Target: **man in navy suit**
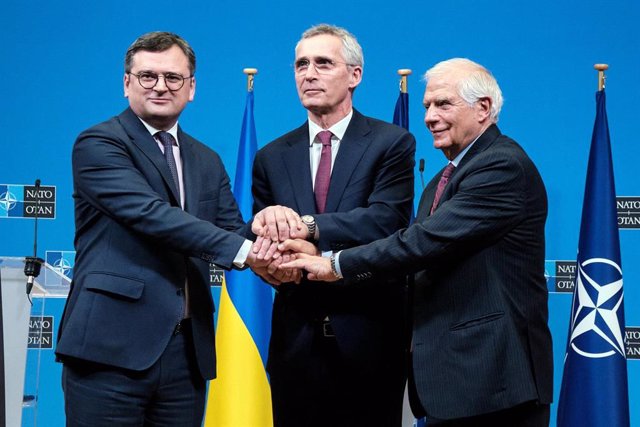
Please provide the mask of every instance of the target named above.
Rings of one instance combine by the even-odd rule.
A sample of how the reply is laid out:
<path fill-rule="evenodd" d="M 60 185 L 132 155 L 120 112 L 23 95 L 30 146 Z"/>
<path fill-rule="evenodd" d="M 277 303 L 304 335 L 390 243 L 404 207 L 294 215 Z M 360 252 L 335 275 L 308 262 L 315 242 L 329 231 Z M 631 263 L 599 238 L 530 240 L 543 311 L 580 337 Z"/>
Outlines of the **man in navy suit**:
<path fill-rule="evenodd" d="M 61 323 L 56 353 L 63 364 L 63 383 L 67 426 L 201 426 L 204 408 L 206 379 L 215 378 L 213 307 L 208 278 L 210 262 L 226 269 L 255 263 L 250 242 L 236 233 L 244 224 L 230 189 L 229 179 L 219 156 L 213 151 L 184 132 L 178 124 L 178 117 L 195 93 L 195 54 L 186 41 L 173 33 L 153 32 L 139 37 L 128 49 L 125 60 L 124 91 L 130 107 L 116 117 L 82 132 L 75 143 L 72 153 L 76 228 L 75 242 L 76 254 L 74 278 Z"/>
<path fill-rule="evenodd" d="M 298 128 L 273 141 L 256 154 L 253 171 L 254 213 L 273 205 L 286 206 L 301 214 L 304 224 L 296 236 L 315 242 L 322 251 L 330 251 L 360 245 L 389 235 L 408 224 L 412 210 L 415 141 L 412 135 L 402 128 L 364 116 L 352 107 L 353 92 L 361 81 L 363 66 L 362 51 L 354 36 L 342 28 L 320 24 L 306 31 L 296 46 L 294 70 L 299 97 L 308 114 L 308 121 Z M 407 336 L 402 332 L 406 322 L 405 303 L 405 277 L 400 274 L 368 282 L 362 286 L 346 287 L 327 283 L 281 284 L 275 297 L 268 367 L 270 375 L 275 426 L 351 426 L 397 426 L 401 424 L 403 393 L 406 376 L 405 360 Z M 269 221 L 266 215 L 258 215 L 254 230 L 259 233 Z M 273 221 L 268 228 L 277 241 L 279 228 Z"/>
<path fill-rule="evenodd" d="M 364 281 L 400 273 L 416 273 L 413 306 L 412 372 L 409 391 L 413 410 L 419 416 L 428 416 L 428 426 L 548 426 L 549 406 L 552 399 L 552 345 L 548 325 L 547 292 L 544 275 L 544 227 L 547 214 L 546 190 L 535 165 L 516 142 L 501 133 L 496 124 L 502 104 L 501 90 L 493 77 L 484 67 L 465 59 L 452 59 L 438 64 L 426 73 L 427 86 L 424 98 L 425 122 L 434 139 L 434 146 L 442 151 L 450 164 L 431 181 L 422 195 L 416 220 L 412 226 L 389 237 L 358 248 L 348 249 L 326 258 L 305 255 L 281 267 L 301 267 L 308 271 L 308 279 L 329 281 L 346 280 L 345 289 L 363 286 Z M 281 248 L 310 251 L 307 242 L 287 241 Z"/>

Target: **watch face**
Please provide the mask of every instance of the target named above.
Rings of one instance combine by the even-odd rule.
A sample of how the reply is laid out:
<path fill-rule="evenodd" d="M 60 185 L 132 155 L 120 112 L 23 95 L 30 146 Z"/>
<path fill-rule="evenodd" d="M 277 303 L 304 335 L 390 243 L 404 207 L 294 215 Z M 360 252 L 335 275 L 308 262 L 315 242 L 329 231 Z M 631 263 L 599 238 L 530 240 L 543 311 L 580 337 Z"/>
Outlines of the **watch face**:
<path fill-rule="evenodd" d="M 308 223 L 312 223 L 314 222 L 314 218 L 310 215 L 305 215 L 301 217 L 301 219 L 305 224 Z"/>

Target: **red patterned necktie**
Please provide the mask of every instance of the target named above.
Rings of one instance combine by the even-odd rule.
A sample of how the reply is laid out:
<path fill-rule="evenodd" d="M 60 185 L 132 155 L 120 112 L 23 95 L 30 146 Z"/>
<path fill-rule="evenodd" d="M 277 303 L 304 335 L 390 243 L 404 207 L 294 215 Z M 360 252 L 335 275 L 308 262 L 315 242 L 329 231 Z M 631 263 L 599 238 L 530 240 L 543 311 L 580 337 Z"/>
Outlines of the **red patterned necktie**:
<path fill-rule="evenodd" d="M 331 163 L 332 159 L 331 150 L 331 141 L 332 133 L 326 130 L 318 133 L 317 137 L 322 144 L 321 156 L 316 175 L 314 189 L 317 211 L 318 213 L 322 213 L 325 211 L 327 196 L 329 188 L 331 173 Z"/>
<path fill-rule="evenodd" d="M 432 215 L 438 205 L 443 192 L 455 167 L 451 162 L 445 168 L 439 181 L 437 187 L 433 203 L 430 212 Z"/>

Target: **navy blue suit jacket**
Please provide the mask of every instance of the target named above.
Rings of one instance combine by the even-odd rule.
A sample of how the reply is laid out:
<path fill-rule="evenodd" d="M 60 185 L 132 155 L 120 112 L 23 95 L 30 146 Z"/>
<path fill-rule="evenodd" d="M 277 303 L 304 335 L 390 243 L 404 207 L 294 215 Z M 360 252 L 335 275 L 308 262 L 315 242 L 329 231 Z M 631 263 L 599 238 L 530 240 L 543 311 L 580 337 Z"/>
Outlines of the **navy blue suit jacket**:
<path fill-rule="evenodd" d="M 355 110 L 342 141 L 333 167 L 325 213 L 317 215 L 310 170 L 308 123 L 273 141 L 256 154 L 253 171 L 254 212 L 273 204 L 288 206 L 302 215 L 311 213 L 316 219 L 320 233 L 319 248 L 324 251 L 341 249 L 359 245 L 384 237 L 407 225 L 412 211 L 415 138 L 402 128 L 364 116 Z M 268 368 L 271 374 L 294 365 L 305 367 L 308 352 L 312 351 L 314 323 L 329 315 L 342 355 L 357 369 L 372 375 L 380 374 L 381 365 L 402 364 L 404 313 L 404 276 L 397 276 L 370 282 L 368 287 L 346 287 L 328 283 L 306 282 L 300 285 L 281 285 L 275 298 Z M 390 366 L 390 372 L 402 372 L 401 366 Z"/>
<path fill-rule="evenodd" d="M 142 370 L 151 366 L 162 354 L 184 309 L 184 285 L 188 281 L 190 310 L 196 355 L 203 378 L 215 378 L 215 361 L 213 317 L 214 308 L 209 286 L 209 262 L 229 269 L 244 239 L 231 231 L 238 231 L 244 224 L 230 189 L 229 178 L 217 153 L 178 129 L 185 191 L 185 210 L 181 209 L 175 186 L 163 155 L 156 142 L 135 114 L 129 108 L 118 116 L 80 133 L 72 153 L 76 231 L 75 240 L 76 256 L 74 276 L 60 328 L 56 353 L 60 358 L 71 357 L 134 370 Z"/>
<path fill-rule="evenodd" d="M 441 172 L 429 184 L 422 197 L 416 221 L 412 226 L 387 238 L 362 247 L 342 251 L 339 260 L 345 278 L 385 276 L 391 272 L 416 272 L 414 296 L 413 369 L 418 397 L 429 415 L 441 419 L 461 418 L 509 408 L 525 401 L 551 402 L 553 373 L 551 336 L 547 325 L 548 315 L 546 282 L 544 276 L 544 229 L 547 212 L 546 190 L 536 167 L 517 143 L 503 134 L 492 124 L 472 146 L 453 173 L 434 214 L 428 215 Z"/>

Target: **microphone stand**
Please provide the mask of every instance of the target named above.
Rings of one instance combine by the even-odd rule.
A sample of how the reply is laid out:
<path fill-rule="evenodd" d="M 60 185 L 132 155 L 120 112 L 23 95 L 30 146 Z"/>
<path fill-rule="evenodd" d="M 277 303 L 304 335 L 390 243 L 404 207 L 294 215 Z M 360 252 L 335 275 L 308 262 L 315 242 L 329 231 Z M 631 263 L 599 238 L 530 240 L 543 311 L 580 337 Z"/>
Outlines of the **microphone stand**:
<path fill-rule="evenodd" d="M 40 179 L 36 179 L 35 183 L 36 207 L 34 221 L 34 235 L 33 256 L 29 257 L 25 257 L 25 262 L 24 273 L 27 277 L 26 288 L 26 293 L 29 298 L 30 303 L 31 301 L 30 296 L 33 286 L 35 278 L 39 276 L 44 259 L 37 257 L 37 235 L 38 217 L 40 205 Z"/>

